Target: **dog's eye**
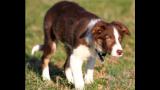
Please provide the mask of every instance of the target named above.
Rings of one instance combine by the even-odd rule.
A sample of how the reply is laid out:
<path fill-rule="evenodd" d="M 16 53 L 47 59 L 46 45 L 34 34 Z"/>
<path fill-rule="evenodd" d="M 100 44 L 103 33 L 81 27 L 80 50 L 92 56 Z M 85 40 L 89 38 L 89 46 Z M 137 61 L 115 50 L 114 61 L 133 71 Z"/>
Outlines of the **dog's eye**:
<path fill-rule="evenodd" d="M 107 35 L 106 38 L 108 40 L 112 39 L 111 38 L 111 37 Z"/>
<path fill-rule="evenodd" d="M 103 30 L 98 30 L 99 35 L 102 31 Z"/>

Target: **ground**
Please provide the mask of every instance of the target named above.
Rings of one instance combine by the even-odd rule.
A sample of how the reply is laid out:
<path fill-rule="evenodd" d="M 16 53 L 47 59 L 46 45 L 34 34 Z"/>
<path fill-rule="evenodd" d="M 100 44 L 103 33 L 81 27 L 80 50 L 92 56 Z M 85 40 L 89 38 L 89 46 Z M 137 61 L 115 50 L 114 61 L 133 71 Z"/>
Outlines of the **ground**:
<path fill-rule="evenodd" d="M 135 88 L 135 1 L 133 0 L 69 0 L 76 2 L 89 11 L 95 14 L 103 19 L 107 22 L 116 21 L 120 21 L 127 25 L 131 34 L 131 36 L 126 36 L 123 41 L 122 45 L 124 49 L 124 56 L 120 58 L 119 59 L 116 63 L 110 62 L 110 56 L 107 56 L 105 61 L 102 65 L 98 59 L 96 62 L 94 76 L 94 83 L 90 85 L 85 86 L 86 90 L 134 90 Z M 26 90 L 68 90 L 73 88 L 73 85 L 69 84 L 68 84 L 63 71 L 63 67 L 64 61 L 66 57 L 66 53 L 64 52 L 64 48 L 62 43 L 58 43 L 58 48 L 54 56 L 52 57 L 50 67 L 50 71 L 52 82 L 46 82 L 42 81 L 39 66 L 40 59 L 42 54 L 41 52 L 37 52 L 34 56 L 31 56 L 31 51 L 32 47 L 36 44 L 42 44 L 43 42 L 43 22 L 44 16 L 47 10 L 59 0 L 26 0 L 26 18 L 25 30 L 26 40 L 25 63 L 26 61 L 25 68 L 25 75 L 26 79 L 25 83 L 26 87 Z M 84 72 L 85 63 L 83 66 L 83 70 Z"/>

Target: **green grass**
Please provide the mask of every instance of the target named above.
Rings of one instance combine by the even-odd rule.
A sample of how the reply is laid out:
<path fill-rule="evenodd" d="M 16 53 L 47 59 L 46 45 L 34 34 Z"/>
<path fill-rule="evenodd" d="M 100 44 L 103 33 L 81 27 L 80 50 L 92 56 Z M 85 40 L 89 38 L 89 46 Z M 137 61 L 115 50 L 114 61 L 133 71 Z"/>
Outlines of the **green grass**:
<path fill-rule="evenodd" d="M 131 36 L 126 36 L 123 41 L 122 45 L 124 49 L 124 56 L 119 59 L 119 63 L 115 64 L 109 62 L 109 57 L 107 57 L 105 62 L 103 65 L 97 60 L 95 67 L 94 78 L 94 83 L 91 85 L 87 85 L 85 86 L 86 90 L 134 90 L 135 88 L 135 14 L 135 9 L 134 4 L 135 6 L 134 0 L 70 0 L 78 3 L 83 7 L 89 11 L 95 14 L 103 19 L 108 22 L 115 21 L 121 21 L 128 26 L 129 29 L 131 33 Z M 25 84 L 26 86 L 26 90 L 66 90 L 73 89 L 73 85 L 69 84 L 68 84 L 63 72 L 63 67 L 64 61 L 66 57 L 66 52 L 65 54 L 63 44 L 59 43 L 57 51 L 51 60 L 51 64 L 50 65 L 51 69 L 50 74 L 51 74 L 52 82 L 46 82 L 42 81 L 39 66 L 40 59 L 42 54 L 41 52 L 37 52 L 34 56 L 34 57 L 30 55 L 31 51 L 31 48 L 36 44 L 42 44 L 43 42 L 43 19 L 46 12 L 49 8 L 57 2 L 60 0 L 26 0 L 26 22 L 25 26 L 26 30 L 25 29 L 26 40 L 25 63 L 26 61 L 25 72 L 26 80 Z"/>

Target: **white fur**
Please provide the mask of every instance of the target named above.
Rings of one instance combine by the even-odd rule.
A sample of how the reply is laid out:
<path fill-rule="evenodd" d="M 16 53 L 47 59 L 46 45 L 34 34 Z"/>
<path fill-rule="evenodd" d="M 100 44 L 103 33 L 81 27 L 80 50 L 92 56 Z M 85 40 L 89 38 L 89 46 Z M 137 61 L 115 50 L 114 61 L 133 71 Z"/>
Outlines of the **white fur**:
<path fill-rule="evenodd" d="M 93 83 L 93 71 L 95 70 L 91 69 L 87 69 L 87 71 L 85 75 L 85 79 L 84 77 L 85 81 L 86 82 L 84 83 L 89 84 Z"/>
<path fill-rule="evenodd" d="M 88 25 L 88 29 L 91 30 L 95 24 L 99 21 L 101 21 L 101 19 L 91 19 L 91 20 Z"/>
<path fill-rule="evenodd" d="M 82 59 L 79 58 L 73 55 L 71 55 L 70 60 L 71 60 L 70 63 L 71 68 L 73 76 L 75 87 L 77 89 L 83 89 L 84 87 L 84 83 L 82 71 L 82 63 L 83 63 Z"/>
<path fill-rule="evenodd" d="M 122 47 L 118 39 L 119 38 L 119 34 L 116 28 L 114 27 L 113 26 L 115 40 L 115 44 L 113 45 L 111 55 L 114 56 L 119 57 L 123 55 L 118 55 L 117 52 L 117 50 L 122 50 Z"/>
<path fill-rule="evenodd" d="M 90 55 L 91 55 L 90 51 L 88 47 L 84 45 L 80 45 L 75 49 L 73 50 L 73 54 L 71 55 L 77 56 L 75 57 L 79 58 L 83 60 L 87 60 Z"/>
<path fill-rule="evenodd" d="M 50 78 L 49 71 L 49 67 L 48 66 L 44 68 L 42 72 L 42 79 L 45 80 L 52 80 Z"/>
<path fill-rule="evenodd" d="M 69 83 L 74 83 L 72 73 L 70 68 L 68 68 L 65 70 L 65 74 Z"/>
<path fill-rule="evenodd" d="M 79 45 L 76 49 L 73 50 L 73 52 L 70 57 L 70 66 L 72 71 L 74 83 L 75 84 L 75 88 L 78 89 L 83 90 L 84 88 L 84 82 L 83 78 L 82 69 L 83 60 L 85 60 L 91 55 L 88 47 L 83 45 Z"/>
<path fill-rule="evenodd" d="M 91 19 L 91 20 L 87 26 L 88 31 L 85 39 L 87 40 L 85 41 L 89 44 L 92 44 L 92 36 L 91 31 L 94 26 L 97 22 L 101 21 L 101 19 Z"/>
<path fill-rule="evenodd" d="M 91 57 L 89 57 L 86 67 L 86 73 L 84 78 L 85 80 L 86 85 L 87 84 L 91 84 L 93 82 L 93 78 L 94 66 L 96 58 L 96 55 L 97 57 L 95 50 L 94 53 L 93 52 Z"/>
<path fill-rule="evenodd" d="M 41 50 L 39 49 L 43 46 L 39 45 L 35 45 L 32 49 L 31 55 L 34 55 L 35 52 Z"/>

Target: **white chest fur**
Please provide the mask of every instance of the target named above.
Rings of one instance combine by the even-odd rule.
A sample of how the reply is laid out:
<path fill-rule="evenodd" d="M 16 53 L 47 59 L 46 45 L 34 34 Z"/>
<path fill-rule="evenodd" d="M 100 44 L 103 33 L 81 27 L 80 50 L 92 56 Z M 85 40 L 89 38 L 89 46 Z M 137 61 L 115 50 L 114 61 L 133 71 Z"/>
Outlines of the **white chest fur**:
<path fill-rule="evenodd" d="M 83 60 L 87 60 L 87 58 L 91 55 L 90 51 L 88 47 L 84 45 L 80 45 L 75 49 L 73 50 L 73 54 L 71 54 L 78 58 Z"/>

